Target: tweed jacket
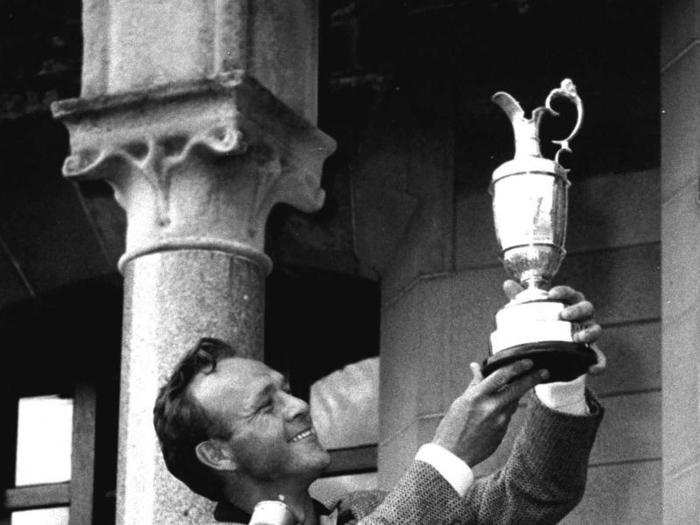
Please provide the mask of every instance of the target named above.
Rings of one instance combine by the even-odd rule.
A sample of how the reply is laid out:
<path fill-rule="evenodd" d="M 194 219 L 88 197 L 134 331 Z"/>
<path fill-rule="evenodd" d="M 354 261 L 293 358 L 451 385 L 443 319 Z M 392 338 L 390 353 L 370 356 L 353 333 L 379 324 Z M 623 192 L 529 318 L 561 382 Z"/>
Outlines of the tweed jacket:
<path fill-rule="evenodd" d="M 509 459 L 501 470 L 489 476 L 475 480 L 465 497 L 460 497 L 452 487 L 432 466 L 418 461 L 414 462 L 391 492 L 371 491 L 354 492 L 342 498 L 331 507 L 338 511 L 338 524 L 451 524 L 543 524 L 556 523 L 575 507 L 582 497 L 585 489 L 588 459 L 603 412 L 602 406 L 588 393 L 589 416 L 572 416 L 548 409 L 533 396 L 525 422 L 515 442 Z M 220 506 L 215 515 L 219 521 L 234 521 L 227 514 L 224 506 Z"/>

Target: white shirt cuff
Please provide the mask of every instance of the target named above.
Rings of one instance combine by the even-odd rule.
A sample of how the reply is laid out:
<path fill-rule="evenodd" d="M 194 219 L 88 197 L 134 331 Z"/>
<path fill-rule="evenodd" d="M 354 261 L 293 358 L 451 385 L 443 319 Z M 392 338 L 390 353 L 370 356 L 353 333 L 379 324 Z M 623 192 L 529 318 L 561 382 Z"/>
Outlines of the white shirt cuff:
<path fill-rule="evenodd" d="M 554 382 L 535 385 L 535 392 L 542 404 L 553 410 L 564 413 L 574 415 L 588 415 L 590 412 L 585 399 L 585 380 L 586 376 L 585 374 L 569 382 Z"/>
<path fill-rule="evenodd" d="M 420 447 L 415 457 L 416 461 L 421 461 L 434 467 L 451 486 L 453 487 L 460 497 L 464 497 L 474 480 L 474 476 L 470 467 L 461 459 L 443 447 L 433 443 L 427 443 Z"/>

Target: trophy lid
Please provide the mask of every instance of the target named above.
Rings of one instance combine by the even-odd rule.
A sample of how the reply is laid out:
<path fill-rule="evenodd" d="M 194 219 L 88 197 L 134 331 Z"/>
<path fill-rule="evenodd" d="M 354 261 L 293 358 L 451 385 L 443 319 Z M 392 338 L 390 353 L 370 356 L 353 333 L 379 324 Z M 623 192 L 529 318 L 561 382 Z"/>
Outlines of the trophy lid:
<path fill-rule="evenodd" d="M 568 143 L 578 132 L 581 126 L 583 117 L 583 107 L 575 86 L 571 79 L 564 79 L 558 88 L 553 89 L 548 95 L 544 105 L 533 110 L 530 118 L 525 118 L 525 113 L 518 101 L 506 92 L 498 92 L 493 95 L 492 99 L 508 116 L 513 128 L 515 141 L 515 153 L 514 158 L 498 167 L 493 174 L 493 182 L 506 176 L 527 173 L 537 172 L 559 176 L 566 180 L 567 171 L 559 162 L 559 158 L 562 151 L 572 152 Z M 539 130 L 542 117 L 547 113 L 558 116 L 558 112 L 551 108 L 552 99 L 563 96 L 575 104 L 577 111 L 577 119 L 573 130 L 565 139 L 551 141 L 560 146 L 553 160 L 543 158 L 540 148 Z"/>

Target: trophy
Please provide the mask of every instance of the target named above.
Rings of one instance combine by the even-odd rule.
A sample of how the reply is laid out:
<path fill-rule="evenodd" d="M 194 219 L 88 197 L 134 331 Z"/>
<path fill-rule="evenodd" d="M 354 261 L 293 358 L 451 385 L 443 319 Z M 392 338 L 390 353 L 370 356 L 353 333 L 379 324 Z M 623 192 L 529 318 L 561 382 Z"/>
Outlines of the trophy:
<path fill-rule="evenodd" d="M 513 159 L 499 166 L 493 173 L 491 187 L 495 227 L 505 269 L 525 288 L 495 315 L 496 329 L 490 336 L 491 354 L 484 362 L 483 374 L 487 375 L 496 369 L 518 360 L 526 358 L 533 360 L 535 368 L 550 370 L 550 381 L 568 381 L 584 373 L 597 360 L 594 351 L 585 344 L 574 342 L 572 335 L 579 328 L 572 323 L 559 319 L 559 313 L 566 307 L 563 303 L 548 299 L 547 290 L 565 255 L 564 243 L 566 235 L 569 179 L 568 170 L 559 165 L 561 151 L 571 152 L 569 142 L 579 131 L 583 117 L 583 106 L 572 80 L 564 79 L 560 86 L 549 93 L 543 106 L 536 108 L 528 119 L 519 103 L 508 93 L 500 92 L 493 95 L 492 100 L 501 107 L 510 119 L 515 135 L 515 154 Z M 552 100 L 560 96 L 575 104 L 577 116 L 573 131 L 564 139 L 551 141 L 560 147 L 553 160 L 542 157 L 540 149 L 539 128 L 542 117 L 547 113 L 558 116 L 551 106 Z"/>

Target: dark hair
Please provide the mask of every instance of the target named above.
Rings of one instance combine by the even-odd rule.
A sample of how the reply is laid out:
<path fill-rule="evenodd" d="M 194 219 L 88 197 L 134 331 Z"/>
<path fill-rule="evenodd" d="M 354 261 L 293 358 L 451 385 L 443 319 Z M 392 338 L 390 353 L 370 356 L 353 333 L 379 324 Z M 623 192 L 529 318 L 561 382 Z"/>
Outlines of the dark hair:
<path fill-rule="evenodd" d="M 212 338 L 202 338 L 177 364 L 172 374 L 160 390 L 154 406 L 154 424 L 166 465 L 169 471 L 195 492 L 203 496 L 216 501 L 223 499 L 222 481 L 216 472 L 198 460 L 195 449 L 198 444 L 211 438 L 229 439 L 231 433 L 221 422 L 210 416 L 190 393 L 188 388 L 195 376 L 201 372 L 208 374 L 215 372 L 218 361 L 236 355 L 235 350 L 225 342 Z"/>

